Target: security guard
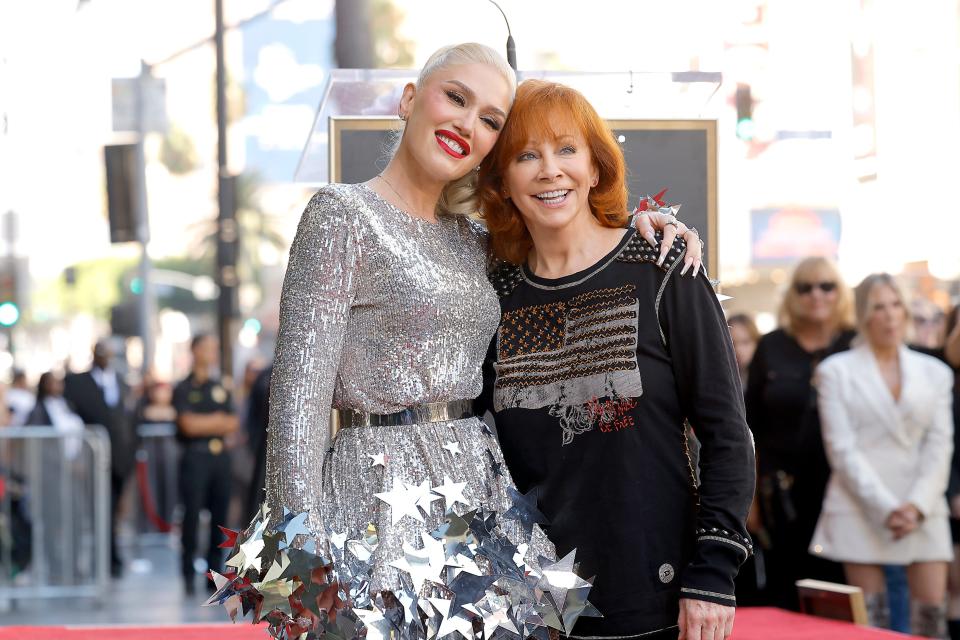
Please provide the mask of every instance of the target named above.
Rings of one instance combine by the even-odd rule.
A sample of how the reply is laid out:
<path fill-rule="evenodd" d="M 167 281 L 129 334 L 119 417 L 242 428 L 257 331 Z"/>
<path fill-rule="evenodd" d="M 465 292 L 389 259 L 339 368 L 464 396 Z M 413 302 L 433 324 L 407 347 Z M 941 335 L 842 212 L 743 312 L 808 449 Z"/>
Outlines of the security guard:
<path fill-rule="evenodd" d="M 173 404 L 177 412 L 178 438 L 182 446 L 179 479 L 181 500 L 184 506 L 182 526 L 182 571 L 186 593 L 193 594 L 195 574 L 193 562 L 197 546 L 198 525 L 200 509 L 207 508 L 211 514 L 210 539 L 206 552 L 208 569 L 222 572 L 223 552 L 218 546 L 222 539 L 217 525 L 226 524 L 231 486 L 231 467 L 229 454 L 225 447 L 224 438 L 238 429 L 239 421 L 233 407 L 230 393 L 213 374 L 219 363 L 218 342 L 213 336 L 204 334 L 193 338 L 191 345 L 193 364 L 191 374 L 174 389 Z M 208 588 L 214 584 L 208 579 Z"/>

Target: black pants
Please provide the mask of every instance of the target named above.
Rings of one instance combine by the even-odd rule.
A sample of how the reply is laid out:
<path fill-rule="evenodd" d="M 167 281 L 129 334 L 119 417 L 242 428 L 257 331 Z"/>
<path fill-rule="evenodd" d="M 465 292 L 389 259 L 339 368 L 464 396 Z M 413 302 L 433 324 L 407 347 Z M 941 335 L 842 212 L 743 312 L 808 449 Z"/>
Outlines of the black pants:
<path fill-rule="evenodd" d="M 122 559 L 118 551 L 117 538 L 117 531 L 120 505 L 120 501 L 126 485 L 127 477 L 115 474 L 111 474 L 110 488 L 111 492 L 109 538 L 111 571 L 116 575 L 122 568 Z"/>
<path fill-rule="evenodd" d="M 208 569 L 223 573 L 223 550 L 217 547 L 224 539 L 217 525 L 226 525 L 232 483 L 230 457 L 225 450 L 215 456 L 199 442 L 187 445 L 180 462 L 179 481 L 181 500 L 184 506 L 183 520 L 181 524 L 182 536 L 182 550 L 181 567 L 184 578 L 192 579 L 194 572 L 193 563 L 197 550 L 198 523 L 201 509 L 209 510 L 211 517 L 210 538 L 206 551 Z"/>

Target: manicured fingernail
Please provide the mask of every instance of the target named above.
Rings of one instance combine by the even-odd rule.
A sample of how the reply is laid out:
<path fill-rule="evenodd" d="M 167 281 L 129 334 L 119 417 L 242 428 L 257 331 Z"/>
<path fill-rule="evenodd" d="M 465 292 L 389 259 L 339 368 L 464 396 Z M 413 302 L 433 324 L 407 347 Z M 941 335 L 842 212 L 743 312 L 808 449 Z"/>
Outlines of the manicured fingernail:
<path fill-rule="evenodd" d="M 692 260 L 686 258 L 685 263 L 683 269 L 682 268 L 680 276 L 685 276 L 685 275 L 689 269 L 692 263 Z"/>

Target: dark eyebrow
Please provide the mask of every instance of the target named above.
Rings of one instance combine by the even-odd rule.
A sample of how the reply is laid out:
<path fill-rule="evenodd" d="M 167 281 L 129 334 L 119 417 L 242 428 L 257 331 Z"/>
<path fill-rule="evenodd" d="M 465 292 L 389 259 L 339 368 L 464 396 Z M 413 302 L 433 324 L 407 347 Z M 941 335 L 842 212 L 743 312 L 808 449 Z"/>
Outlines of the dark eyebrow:
<path fill-rule="evenodd" d="M 476 99 L 476 95 L 473 90 L 463 83 L 457 80 L 449 80 L 448 82 L 457 86 L 472 99 Z M 508 116 L 499 108 L 492 106 L 488 106 L 487 108 L 504 119 Z"/>

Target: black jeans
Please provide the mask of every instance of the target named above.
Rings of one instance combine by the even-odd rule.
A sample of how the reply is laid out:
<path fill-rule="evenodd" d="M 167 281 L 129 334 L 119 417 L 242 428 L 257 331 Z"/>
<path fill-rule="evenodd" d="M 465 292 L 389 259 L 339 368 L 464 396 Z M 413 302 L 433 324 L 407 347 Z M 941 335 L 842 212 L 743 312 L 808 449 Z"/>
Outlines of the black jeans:
<path fill-rule="evenodd" d="M 194 574 L 193 562 L 197 549 L 198 523 L 201 509 L 209 510 L 211 517 L 210 538 L 206 551 L 208 569 L 223 573 L 223 550 L 217 547 L 224 539 L 217 525 L 226 525 L 232 483 L 231 474 L 230 455 L 225 450 L 215 455 L 198 443 L 187 444 L 180 461 L 179 478 L 180 495 L 184 508 L 183 520 L 181 524 L 182 535 L 181 539 L 182 547 L 181 567 L 184 578 L 191 579 Z"/>

